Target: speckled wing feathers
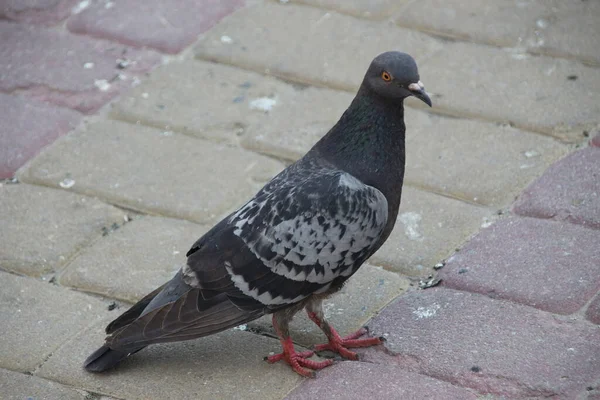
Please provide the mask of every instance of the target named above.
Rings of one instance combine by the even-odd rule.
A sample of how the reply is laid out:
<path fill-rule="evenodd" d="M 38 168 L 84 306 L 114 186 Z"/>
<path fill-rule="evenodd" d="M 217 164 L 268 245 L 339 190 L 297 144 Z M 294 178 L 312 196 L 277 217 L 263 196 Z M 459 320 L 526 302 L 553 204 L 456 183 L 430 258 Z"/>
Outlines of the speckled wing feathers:
<path fill-rule="evenodd" d="M 211 272 L 220 271 L 220 280 L 207 281 L 207 267 L 200 262 L 194 262 L 192 254 L 184 271 L 188 283 L 209 291 L 215 290 L 214 282 L 221 282 L 221 290 L 241 293 L 269 308 L 276 308 L 300 301 L 313 293 L 319 293 L 328 290 L 334 281 L 347 279 L 371 254 L 387 222 L 388 204 L 383 194 L 376 189 L 364 184 L 345 172 L 336 170 L 293 165 L 268 184 L 252 199 L 220 224 L 213 235 L 209 232 L 197 245 L 200 253 L 214 247 L 221 248 L 220 265 L 212 263 Z M 220 269 L 222 265 L 227 276 Z M 231 282 L 232 286 L 222 285 Z"/>

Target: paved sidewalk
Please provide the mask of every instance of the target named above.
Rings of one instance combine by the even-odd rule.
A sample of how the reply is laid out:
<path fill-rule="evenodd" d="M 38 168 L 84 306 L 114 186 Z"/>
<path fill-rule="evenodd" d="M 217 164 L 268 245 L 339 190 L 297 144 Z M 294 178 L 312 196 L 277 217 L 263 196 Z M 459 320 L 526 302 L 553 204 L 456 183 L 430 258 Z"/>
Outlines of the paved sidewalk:
<path fill-rule="evenodd" d="M 157 1 L 6 0 L 0 3 L 0 286 L 0 397 L 10 399 L 428 399 L 525 398 L 600 399 L 600 148 L 600 2 L 545 0 L 374 0 L 203 0 Z M 367 323 L 373 334 L 387 337 L 386 346 L 362 350 L 360 362 L 339 361 L 310 380 L 300 378 L 285 365 L 264 363 L 263 356 L 280 349 L 267 318 L 201 340 L 154 346 L 134 356 L 110 373 L 95 376 L 82 370 L 83 359 L 101 342 L 105 324 L 150 290 L 174 275 L 193 241 L 304 152 L 335 122 L 350 102 L 372 57 L 393 48 L 413 54 L 435 107 L 427 110 L 407 100 L 407 165 L 404 195 L 396 227 L 388 242 L 326 306 L 326 314 L 343 335 Z M 293 325 L 295 341 L 305 348 L 324 339 L 303 315 Z"/>

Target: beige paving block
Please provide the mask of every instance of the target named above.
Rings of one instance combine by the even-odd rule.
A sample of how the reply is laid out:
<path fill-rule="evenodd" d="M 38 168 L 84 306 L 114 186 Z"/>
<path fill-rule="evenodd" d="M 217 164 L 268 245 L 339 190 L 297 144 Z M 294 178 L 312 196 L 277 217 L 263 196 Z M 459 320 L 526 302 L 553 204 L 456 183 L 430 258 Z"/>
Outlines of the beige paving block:
<path fill-rule="evenodd" d="M 383 266 L 387 269 L 413 276 L 426 276 L 432 273 L 435 264 L 449 256 L 469 238 L 483 227 L 492 222 L 495 218 L 493 210 L 411 188 L 405 186 L 399 213 L 394 230 L 384 245 L 368 260 L 371 264 Z"/>
<path fill-rule="evenodd" d="M 107 303 L 89 296 L 33 279 L 0 272 L 0 342 L 0 368 L 24 372 L 33 370 L 70 338 L 89 326 L 107 313 Z"/>
<path fill-rule="evenodd" d="M 390 23 L 363 20 L 311 7 L 266 3 L 259 7 L 250 7 L 232 14 L 201 38 L 196 48 L 196 56 L 202 59 L 227 63 L 301 82 L 308 82 L 353 91 L 359 86 L 372 59 L 382 51 L 399 50 L 409 53 L 421 64 L 443 46 L 441 42 L 425 34 L 396 27 Z"/>
<path fill-rule="evenodd" d="M 93 400 L 111 400 L 109 397 L 101 396 L 87 392 L 83 390 L 65 386 L 55 382 L 24 374 L 0 369 L 0 393 L 2 393 L 2 399 L 7 400 Z"/>
<path fill-rule="evenodd" d="M 20 179 L 27 182 L 56 186 L 67 177 L 75 181 L 70 190 L 80 193 L 94 195 L 113 203 L 144 212 L 187 219 L 203 223 L 216 220 L 230 210 L 244 203 L 268 180 L 283 168 L 282 163 L 247 151 L 192 138 L 176 133 L 167 133 L 153 128 L 113 121 L 100 121 L 61 139 L 35 159 L 19 175 Z"/>
<path fill-rule="evenodd" d="M 589 130 L 600 121 L 600 69 L 585 66 L 575 61 L 512 52 L 504 49 L 465 43 L 452 43 L 447 45 L 420 68 L 420 74 L 433 96 L 434 107 L 441 112 L 490 120 L 511 122 L 518 127 L 549 134 L 566 141 L 583 141 L 583 130 Z"/>
<path fill-rule="evenodd" d="M 134 302 L 172 278 L 179 269 L 186 261 L 185 255 L 194 242 L 211 227 L 180 220 L 146 216 L 133 221 L 99 241 L 94 246 L 79 254 L 60 276 L 59 283 L 63 285 L 72 286 L 82 290 L 97 293 L 129 302 Z"/>
<path fill-rule="evenodd" d="M 364 18 L 373 18 L 380 19 L 390 15 L 390 14 L 412 0 L 372 0 L 368 1 L 362 0 L 292 0 L 288 3 L 295 4 L 304 4 L 327 9 L 330 9 Z"/>
<path fill-rule="evenodd" d="M 500 208 L 509 206 L 528 184 L 543 173 L 548 166 L 568 152 L 569 147 L 549 137 L 513 128 L 507 125 L 482 122 L 473 120 L 450 118 L 408 110 L 407 115 L 407 140 L 405 182 L 411 185 L 465 201 Z"/>
<path fill-rule="evenodd" d="M 82 367 L 83 360 L 102 343 L 104 326 L 107 320 L 83 333 L 54 353 L 36 374 L 63 383 L 126 399 L 162 400 L 167 399 L 218 399 L 279 400 L 303 380 L 286 365 L 280 362 L 272 365 L 262 359 L 271 352 L 280 352 L 281 346 L 277 340 L 245 332 L 231 330 L 200 339 L 163 345 L 153 345 L 130 357 L 113 370 L 100 374 L 87 373 Z"/>
<path fill-rule="evenodd" d="M 395 273 L 387 271 L 382 268 L 364 264 L 340 291 L 324 302 L 324 308 L 325 316 L 334 328 L 343 336 L 353 333 L 365 325 L 369 319 L 392 300 L 407 290 L 410 284 L 408 280 Z M 309 320 L 304 311 L 297 314 L 290 326 L 293 341 L 309 348 L 316 344 L 323 343 L 327 340 L 323 333 L 313 322 Z M 264 332 L 276 337 L 271 321 L 272 316 L 268 315 L 248 324 L 248 328 L 254 331 Z"/>
<path fill-rule="evenodd" d="M 395 18 L 400 26 L 436 32 L 463 39 L 484 42 L 505 47 L 518 47 L 533 52 L 568 58 L 574 57 L 589 63 L 600 64 L 600 55 L 597 49 L 600 38 L 600 29 L 597 24 L 600 17 L 600 1 L 528 0 L 524 1 L 506 0 L 491 1 L 485 0 L 464 1 L 460 0 L 424 0 L 412 2 L 407 6 L 399 10 Z"/>
<path fill-rule="evenodd" d="M 407 131 L 405 183 L 449 196 L 484 205 L 505 207 L 535 178 L 541 175 L 546 168 L 568 151 L 568 147 L 542 135 L 522 131 L 509 126 L 464 119 L 448 118 L 407 108 L 405 114 Z M 331 127 L 335 122 L 309 124 L 304 127 L 277 132 L 271 131 L 245 135 L 241 144 L 250 150 L 291 160 L 300 159 Z"/>
<path fill-rule="evenodd" d="M 240 144 L 245 148 L 260 153 L 281 158 L 285 160 L 294 161 L 304 156 L 309 149 L 334 126 L 337 121 L 333 120 L 326 122 L 317 122 L 278 131 L 270 129 L 262 131 L 250 132 L 241 139 Z"/>
<path fill-rule="evenodd" d="M 278 79 L 230 66 L 189 59 L 181 64 L 169 64 L 153 72 L 148 79 L 115 104 L 111 113 L 113 117 L 134 123 L 138 121 L 165 130 L 174 130 L 198 137 L 235 143 L 238 137 L 269 135 L 277 137 L 286 131 L 299 130 L 310 124 L 334 124 L 353 99 L 348 93 L 319 88 L 288 84 Z"/>
<path fill-rule="evenodd" d="M 102 229 L 112 225 L 123 223 L 126 214 L 121 210 L 103 203 L 96 199 L 49 188 L 24 184 L 0 184 L 0 268 L 28 275 L 38 276 L 58 270 L 76 253 L 102 234 Z"/>

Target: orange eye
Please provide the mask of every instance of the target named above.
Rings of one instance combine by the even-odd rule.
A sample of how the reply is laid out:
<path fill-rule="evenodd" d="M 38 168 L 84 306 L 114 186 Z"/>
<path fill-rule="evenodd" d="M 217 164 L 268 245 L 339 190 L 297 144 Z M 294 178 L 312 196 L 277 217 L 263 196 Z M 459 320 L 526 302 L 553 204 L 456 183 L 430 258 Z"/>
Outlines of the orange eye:
<path fill-rule="evenodd" d="M 388 72 L 384 71 L 381 76 L 382 79 L 386 82 L 390 82 L 392 79 L 391 75 Z"/>

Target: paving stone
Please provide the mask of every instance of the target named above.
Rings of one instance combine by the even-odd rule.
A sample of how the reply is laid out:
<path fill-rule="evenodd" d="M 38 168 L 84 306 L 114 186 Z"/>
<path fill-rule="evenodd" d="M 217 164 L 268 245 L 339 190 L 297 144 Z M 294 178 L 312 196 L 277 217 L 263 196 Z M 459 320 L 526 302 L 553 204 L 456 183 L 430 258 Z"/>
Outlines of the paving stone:
<path fill-rule="evenodd" d="M 51 381 L 15 372 L 0 369 L 0 391 L 4 400 L 58 400 L 88 400 L 92 399 L 103 400 L 112 400 L 107 397 L 93 395 L 83 390 L 71 388 Z"/>
<path fill-rule="evenodd" d="M 407 127 L 407 164 L 405 174 L 405 183 L 471 202 L 499 207 L 508 206 L 529 182 L 543 173 L 548 166 L 566 152 L 567 148 L 552 139 L 518 130 L 506 125 L 499 125 L 470 120 L 441 117 L 408 108 L 405 115 Z M 313 123 L 300 128 L 251 132 L 243 136 L 241 143 L 246 148 L 266 154 L 293 160 L 299 158 L 330 129 L 337 120 Z M 343 107 L 342 98 L 338 104 Z"/>
<path fill-rule="evenodd" d="M 179 1 L 175 4 L 158 0 L 142 0 L 122 2 L 104 1 L 92 2 L 85 10 L 69 19 L 66 27 L 74 33 L 83 34 L 119 42 L 137 47 L 146 46 L 154 48 L 167 53 L 178 53 L 195 40 L 198 35 L 209 29 L 222 18 L 244 4 L 244 0 L 189 0 Z"/>
<path fill-rule="evenodd" d="M 303 379 L 291 371 L 289 366 L 283 363 L 269 364 L 262 359 L 270 352 L 280 352 L 281 346 L 277 340 L 245 332 L 231 330 L 200 339 L 170 344 L 150 346 L 121 363 L 116 369 L 102 374 L 87 373 L 82 367 L 83 360 L 101 344 L 104 336 L 103 329 L 108 320 L 83 333 L 54 353 L 36 374 L 69 385 L 81 387 L 94 392 L 99 392 L 120 398 L 163 399 L 241 399 L 280 400 Z"/>
<path fill-rule="evenodd" d="M 286 396 L 285 400 L 310 400 L 322 398 L 348 400 L 376 399 L 381 400 L 404 399 L 474 399 L 478 399 L 476 395 L 465 389 L 429 377 L 386 365 L 382 365 L 353 361 L 343 361 L 319 372 L 318 379 L 308 379 Z"/>
<path fill-rule="evenodd" d="M 114 43 L 71 34 L 61 30 L 49 29 L 28 25 L 0 21 L 0 90 L 7 92 L 19 90 L 32 97 L 83 112 L 91 112 L 96 110 L 121 91 L 132 86 L 140 74 L 145 72 L 160 61 L 158 54 L 145 50 L 138 50 Z"/>
<path fill-rule="evenodd" d="M 64 19 L 71 14 L 71 9 L 78 0 L 29 0 L 25 1 L 21 0 L 3 0 L 0 4 L 0 18 L 31 23 L 38 23 L 51 24 L 56 23 Z"/>
<path fill-rule="evenodd" d="M 101 235 L 103 228 L 123 222 L 126 214 L 120 210 L 92 198 L 48 188 L 24 184 L 0 184 L 0 216 L 0 268 L 29 275 L 38 276 L 58 270 L 75 254 Z"/>
<path fill-rule="evenodd" d="M 0 271 L 0 335 L 3 339 L 0 343 L 0 367 L 22 372 L 31 371 L 69 339 L 99 319 L 106 312 L 107 303 L 94 298 L 30 278 L 20 277 Z"/>
<path fill-rule="evenodd" d="M 373 333 L 387 336 L 386 344 L 396 355 L 391 357 L 382 352 L 368 351 L 363 357 L 366 362 L 385 363 L 429 375 L 456 385 L 473 388 L 482 394 L 502 395 L 511 398 L 529 398 L 548 397 L 569 398 L 599 378 L 600 370 L 600 331 L 584 321 L 578 320 L 564 321 L 551 314 L 512 302 L 491 299 L 481 295 L 440 288 L 434 288 L 407 294 L 384 309 L 370 324 Z"/>
<path fill-rule="evenodd" d="M 0 94 L 0 120 L 5 121 L 0 132 L 0 179 L 12 177 L 17 169 L 38 153 L 40 149 L 51 143 L 58 137 L 74 128 L 80 120 L 80 115 L 68 109 L 58 108 L 35 100 L 13 95 Z"/>
<path fill-rule="evenodd" d="M 585 228 L 565 222 L 558 222 L 528 218 L 510 218 L 499 221 L 481 232 L 449 259 L 439 275 L 444 285 L 456 289 L 480 293 L 495 298 L 502 298 L 532 306 L 543 310 L 561 314 L 572 314 L 585 305 L 600 289 L 600 240 L 600 231 Z"/>
<path fill-rule="evenodd" d="M 237 12 L 216 26 L 200 39 L 196 52 L 197 58 L 231 64 L 301 82 L 309 82 L 353 91 L 357 89 L 372 58 L 382 52 L 396 49 L 409 52 L 420 64 L 443 46 L 441 42 L 421 33 L 395 27 L 390 24 L 361 20 L 316 8 L 266 3 L 264 5 L 246 8 Z"/>
<path fill-rule="evenodd" d="M 135 219 L 78 255 L 59 278 L 59 284 L 76 287 L 81 290 L 97 293 L 133 303 L 165 282 L 171 279 L 186 260 L 185 254 L 194 242 L 211 227 L 198 225 L 185 221 L 146 216 L 139 219 Z"/>
<path fill-rule="evenodd" d="M 447 43 L 442 51 L 438 52 L 420 67 L 420 75 L 427 88 L 431 92 L 435 109 L 443 113 L 512 123 L 517 127 L 552 135 L 564 141 L 581 141 L 583 131 L 588 130 L 599 122 L 600 106 L 600 69 L 588 67 L 574 61 L 529 55 L 497 48 L 467 43 Z"/>
<path fill-rule="evenodd" d="M 591 386 L 585 389 L 587 390 L 582 391 L 578 398 L 589 400 L 599 400 L 600 398 L 600 393 L 594 389 L 598 388 L 597 387 L 595 388 Z M 591 388 L 593 389 L 588 389 Z"/>
<path fill-rule="evenodd" d="M 186 219 L 202 223 L 215 222 L 227 212 L 244 203 L 268 180 L 282 169 L 282 164 L 273 160 L 247 151 L 192 138 L 174 132 L 165 132 L 151 128 L 114 121 L 100 121 L 63 138 L 41 154 L 19 173 L 19 179 L 26 182 L 57 186 L 66 179 L 74 181 L 69 190 L 81 193 L 94 195 L 113 203 L 144 212 Z"/>
<path fill-rule="evenodd" d="M 504 47 L 519 47 L 535 53 L 542 53 L 559 57 L 578 58 L 586 62 L 600 64 L 600 56 L 597 50 L 597 43 L 600 38 L 597 22 L 600 17 L 600 3 L 593 1 L 565 2 L 558 0 L 545 0 L 523 1 L 504 0 L 491 2 L 484 0 L 465 2 L 458 0 L 426 0 L 411 3 L 399 11 L 396 19 L 401 26 L 442 33 L 465 40 L 485 42 Z"/>
<path fill-rule="evenodd" d="M 600 324 L 600 296 L 596 296 L 596 298 L 591 302 L 586 311 L 586 318 L 590 321 L 596 324 Z"/>
<path fill-rule="evenodd" d="M 402 6 L 410 2 L 410 0 L 376 0 L 372 1 L 354 0 L 293 0 L 288 3 L 295 4 L 304 4 L 322 8 L 330 9 L 364 18 L 374 18 L 381 19 L 389 15 Z"/>
<path fill-rule="evenodd" d="M 494 218 L 492 210 L 451 199 L 405 186 L 403 190 L 403 196 L 395 228 L 385 244 L 370 258 L 370 263 L 383 266 L 387 269 L 413 276 L 427 276 L 433 272 L 432 266 L 449 256 L 483 225 L 487 225 Z"/>
<path fill-rule="evenodd" d="M 324 302 L 324 308 L 325 316 L 335 329 L 343 336 L 353 333 L 365 325 L 370 318 L 394 298 L 406 291 L 410 284 L 408 280 L 394 273 L 386 271 L 381 268 L 368 265 L 363 265 L 359 270 L 348 282 L 341 291 Z M 299 312 L 291 324 L 291 332 L 294 342 L 307 347 L 322 343 L 326 340 L 321 330 L 307 317 L 305 312 Z M 269 334 L 276 337 L 272 324 L 272 316 L 268 315 L 248 324 L 251 330 Z"/>
<path fill-rule="evenodd" d="M 591 147 L 573 153 L 551 166 L 543 175 L 529 186 L 521 195 L 513 207 L 514 211 L 518 214 L 540 218 L 550 218 L 558 220 L 564 220 L 589 227 L 600 228 L 600 149 Z"/>
<path fill-rule="evenodd" d="M 407 112 L 407 161 L 405 182 L 445 195 L 488 206 L 505 207 L 512 203 L 518 194 L 535 178 L 541 175 L 548 166 L 567 152 L 567 147 L 549 138 L 515 129 L 509 126 L 462 119 L 446 118 L 420 112 Z"/>
<path fill-rule="evenodd" d="M 325 133 L 337 120 L 352 100 L 351 94 L 331 90 L 287 84 L 277 79 L 232 67 L 200 61 L 191 60 L 178 64 L 172 63 L 156 70 L 142 84 L 120 99 L 113 107 L 112 116 L 125 121 L 142 123 L 164 129 L 170 129 L 198 137 L 219 141 L 237 142 L 238 135 L 244 137 L 279 136 L 283 131 L 297 132 L 312 124 L 321 124 L 327 126 L 321 133 Z M 200 83 L 203 90 L 197 90 Z"/>

